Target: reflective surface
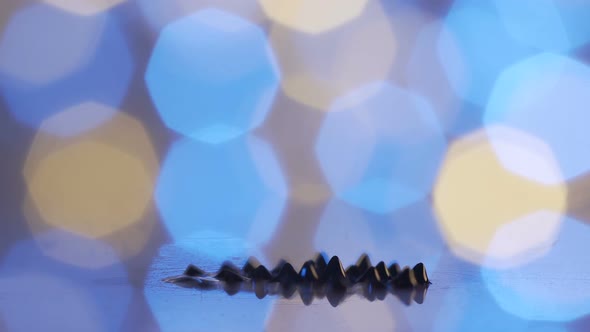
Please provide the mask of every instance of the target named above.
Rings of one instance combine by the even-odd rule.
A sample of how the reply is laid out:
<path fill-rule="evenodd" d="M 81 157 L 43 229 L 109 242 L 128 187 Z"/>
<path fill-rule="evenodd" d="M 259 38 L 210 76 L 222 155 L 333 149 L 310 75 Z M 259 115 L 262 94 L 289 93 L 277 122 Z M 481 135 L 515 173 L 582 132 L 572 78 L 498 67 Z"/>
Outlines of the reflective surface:
<path fill-rule="evenodd" d="M 586 331 L 590 329 L 590 262 L 587 254 L 590 220 L 589 100 L 590 86 L 590 4 L 583 0 L 408 1 L 350 0 L 343 1 L 191 0 L 3 0 L 0 4 L 0 331 L 445 331 Z M 424 291 L 378 294 L 359 289 L 341 297 L 325 294 L 315 298 L 291 290 L 227 289 L 204 290 L 165 283 L 162 278 L 181 274 L 189 262 L 213 272 L 227 259 L 240 267 L 252 255 L 271 268 L 283 258 L 298 267 L 320 250 L 340 257 L 346 268 L 366 251 L 374 263 L 397 261 L 403 268 L 424 261 L 433 284 Z"/>

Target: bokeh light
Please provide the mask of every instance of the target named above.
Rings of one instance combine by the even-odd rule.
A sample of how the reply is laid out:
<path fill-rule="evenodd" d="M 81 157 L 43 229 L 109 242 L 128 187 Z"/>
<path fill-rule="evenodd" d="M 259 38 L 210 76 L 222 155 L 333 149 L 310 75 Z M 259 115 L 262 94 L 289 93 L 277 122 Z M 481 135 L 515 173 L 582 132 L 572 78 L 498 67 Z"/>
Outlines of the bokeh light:
<path fill-rule="evenodd" d="M 453 67 L 460 67 L 461 63 L 460 50 L 453 40 L 454 37 L 448 32 L 446 26 L 441 21 L 436 21 L 423 25 L 418 34 L 407 64 L 403 77 L 408 88 L 420 94 L 430 102 L 435 112 L 445 131 L 451 131 L 451 127 L 457 120 L 458 111 L 460 102 L 453 90 L 445 72 L 442 62 L 437 55 L 437 39 L 442 35 L 447 42 L 444 63 L 454 63 Z"/>
<path fill-rule="evenodd" d="M 168 127 L 182 134 L 204 142 L 217 143 L 228 140 L 258 126 L 264 121 L 273 101 L 278 86 L 279 74 L 276 67 L 273 53 L 269 47 L 262 29 L 235 15 L 219 10 L 210 8 L 182 18 L 168 25 L 162 32 L 151 57 L 145 77 L 152 99 L 162 118 Z"/>
<path fill-rule="evenodd" d="M 580 251 L 580 245 L 588 240 L 590 233 L 589 226 L 581 223 L 574 219 L 566 218 L 561 226 L 559 237 L 547 255 L 528 264 L 507 270 L 483 269 L 481 273 L 487 287 L 500 307 L 504 310 L 524 319 L 533 320 L 556 321 L 568 321 L 581 317 L 590 313 L 590 288 L 586 282 L 579 282 L 587 279 L 590 275 L 590 263 L 586 254 Z"/>
<path fill-rule="evenodd" d="M 10 331 L 61 330 L 87 330 L 92 331 L 119 330 L 127 311 L 131 295 L 131 288 L 127 283 L 126 273 L 122 266 L 116 262 L 104 268 L 87 270 L 74 266 L 63 265 L 53 260 L 54 254 L 72 256 L 91 261 L 97 256 L 108 254 L 109 249 L 97 241 L 86 239 L 84 246 L 78 249 L 78 253 L 57 252 L 51 246 L 40 248 L 33 237 L 17 243 L 0 262 L 0 289 L 3 295 L 3 301 L 0 301 L 0 309 L 5 315 L 5 322 Z M 53 240 L 58 245 L 60 240 L 74 235 L 55 230 L 38 235 L 46 240 Z M 52 258 L 45 256 L 48 252 L 52 254 Z"/>
<path fill-rule="evenodd" d="M 80 15 L 94 15 L 108 10 L 115 6 L 121 4 L 127 0 L 87 0 L 83 1 L 71 0 L 42 0 L 46 3 L 52 5 L 65 11 Z"/>
<path fill-rule="evenodd" d="M 289 197 L 291 202 L 308 206 L 319 205 L 330 199 L 332 194 L 329 186 L 325 182 L 313 149 L 308 148 L 314 145 L 325 114 L 295 101 L 282 94 L 278 94 L 272 112 L 263 126 L 256 130 L 256 135 L 264 138 L 272 145 L 285 174 L 286 179 L 290 188 Z"/>
<path fill-rule="evenodd" d="M 420 200 L 429 193 L 441 160 L 446 148 L 446 140 L 431 107 L 421 96 L 384 82 L 376 82 L 364 86 L 336 100 L 326 118 L 318 138 L 316 152 L 325 176 L 338 197 L 358 207 L 380 213 L 386 213 Z"/>
<path fill-rule="evenodd" d="M 71 137 L 76 136 L 101 125 L 110 120 L 116 114 L 118 110 L 111 107 L 93 102 L 85 102 L 66 109 L 46 119 L 40 127 L 45 132 L 64 137 Z"/>
<path fill-rule="evenodd" d="M 88 62 L 97 46 L 97 42 L 102 35 L 105 23 L 105 16 L 101 15 L 91 18 L 82 18 L 71 15 L 45 5 L 34 5 L 20 10 L 12 16 L 5 30 L 0 46 L 0 69 L 5 74 L 26 82 L 36 84 L 44 84 L 52 82 L 72 73 L 81 66 Z M 67 43 L 67 52 L 63 51 Z"/>
<path fill-rule="evenodd" d="M 495 5 L 507 31 L 513 38 L 523 44 L 528 45 L 544 51 L 566 52 L 590 41 L 590 16 L 580 0 L 532 0 L 514 2 L 509 0 L 494 0 Z"/>
<path fill-rule="evenodd" d="M 506 30 L 513 38 L 522 44 L 529 45 L 543 50 L 566 51 L 570 48 L 568 37 L 559 14 L 554 0 L 539 0 L 532 1 L 528 0 L 515 2 L 504 0 L 493 0 Z"/>
<path fill-rule="evenodd" d="M 277 59 L 283 74 L 282 88 L 286 95 L 301 103 L 319 110 L 327 110 L 333 99 L 364 83 L 386 78 L 394 62 L 396 51 L 396 40 L 391 25 L 381 6 L 376 2 L 371 2 L 361 16 L 348 24 L 337 29 L 318 35 L 311 35 L 297 32 L 280 25 L 275 25 L 271 28 L 270 37 L 271 43 L 277 55 Z"/>
<path fill-rule="evenodd" d="M 78 136 L 65 138 L 44 133 L 42 129 L 36 136 L 32 144 L 25 166 L 24 173 L 30 197 L 40 217 L 47 224 L 92 238 L 103 237 L 140 221 L 151 202 L 151 197 L 158 168 L 156 156 L 146 131 L 138 121 L 123 113 L 117 113 L 110 121 L 95 129 Z M 58 113 L 55 118 L 48 119 L 47 123 L 52 126 L 68 117 Z M 35 219 L 30 219 L 29 223 L 35 223 Z M 99 107 L 97 111 L 105 108 Z"/>
<path fill-rule="evenodd" d="M 223 260 L 227 260 L 229 256 L 219 258 L 216 249 L 227 250 L 233 250 L 238 249 L 239 253 L 231 261 L 238 266 L 244 265 L 248 254 L 254 254 L 243 250 L 242 243 L 235 239 L 228 241 L 222 237 L 218 238 L 213 234 L 209 234 L 209 242 L 188 241 L 162 246 L 158 255 L 154 260 L 145 281 L 144 293 L 148 304 L 162 331 L 193 331 L 197 330 L 210 331 L 263 331 L 265 318 L 274 300 L 270 296 L 260 300 L 250 293 L 239 293 L 233 296 L 228 301 L 228 295 L 221 290 L 217 291 L 204 291 L 184 289 L 180 292 L 177 285 L 162 282 L 163 278 L 181 274 L 185 267 L 190 263 L 200 262 L 199 266 L 209 271 L 215 271 Z M 219 246 L 208 247 L 212 242 Z M 213 257 L 208 255 L 214 253 Z"/>
<path fill-rule="evenodd" d="M 320 33 L 341 26 L 359 16 L 362 12 L 369 0 L 329 0 L 320 2 L 312 0 L 258 0 L 264 11 L 271 19 L 292 29 L 312 34 Z"/>
<path fill-rule="evenodd" d="M 316 250 L 325 252 L 331 255 L 338 255 L 345 265 L 354 264 L 361 254 L 367 253 L 375 264 L 380 261 L 384 261 L 389 265 L 395 259 L 401 266 L 412 265 L 422 261 L 431 270 L 435 268 L 445 245 L 443 240 L 438 231 L 436 222 L 428 201 L 419 202 L 386 216 L 377 216 L 337 200 L 332 200 L 327 205 L 322 216 L 315 236 L 314 243 Z"/>
<path fill-rule="evenodd" d="M 336 200 L 328 202 L 323 214 L 314 240 L 314 244 L 318 252 L 322 251 L 330 255 L 337 255 L 346 266 L 354 264 L 360 255 L 364 253 L 370 254 L 373 260 L 379 261 L 377 249 L 380 248 L 374 239 L 368 226 L 368 221 L 362 210 L 353 207 L 343 202 Z"/>
<path fill-rule="evenodd" d="M 17 120 L 33 128 L 38 128 L 42 121 L 58 112 L 83 102 L 91 101 L 117 107 L 125 96 L 133 71 L 134 65 L 124 37 L 116 20 L 108 14 L 84 17 L 69 14 L 47 5 L 35 4 L 18 11 L 9 23 L 0 43 L 0 91 L 3 95 L 9 109 Z"/>
<path fill-rule="evenodd" d="M 43 254 L 56 260 L 67 264 L 88 269 L 97 269 L 116 264 L 120 262 L 120 258 L 113 248 L 103 242 L 62 230 L 57 231 L 53 230 L 49 230 L 44 232 L 35 234 L 34 240 L 37 245 Z"/>
<path fill-rule="evenodd" d="M 190 0 L 136 0 L 136 2 L 151 28 L 155 31 L 158 32 L 168 24 L 182 17 L 193 14 L 199 10 L 207 8 L 216 8 L 234 14 L 254 23 L 264 22 L 266 18 L 256 0 L 202 0 L 198 1 Z"/>
<path fill-rule="evenodd" d="M 48 223 L 66 228 L 82 234 L 87 230 L 89 224 L 94 225 L 91 235 L 102 236 L 132 223 L 140 218 L 149 202 L 151 179 L 137 159 L 113 147 L 95 142 L 82 142 L 55 152 L 40 162 L 28 184 L 31 195 L 41 214 Z"/>
<path fill-rule="evenodd" d="M 587 10 L 588 3 L 583 0 L 553 0 L 554 4 L 556 5 L 565 29 L 567 33 L 568 39 L 572 47 L 580 46 L 590 41 L 590 11 Z"/>
<path fill-rule="evenodd" d="M 286 184 L 280 167 L 267 143 L 254 137 L 241 137 L 218 145 L 212 145 L 187 139 L 180 140 L 172 145 L 163 165 L 156 191 L 156 201 L 170 235 L 177 241 L 202 231 L 212 231 L 233 237 L 250 240 L 255 244 L 262 244 L 270 238 L 279 219 L 287 196 Z"/>
<path fill-rule="evenodd" d="M 441 34 L 438 44 L 438 53 L 452 87 L 457 95 L 470 102 L 477 105 L 485 105 L 491 88 L 496 78 L 504 68 L 532 52 L 529 48 L 517 42 L 509 35 L 501 21 L 495 8 L 491 2 L 481 1 L 456 0 L 445 19 L 445 23 L 448 30 L 447 34 Z M 456 61 L 456 49 L 458 45 L 461 61 Z"/>
<path fill-rule="evenodd" d="M 449 150 L 434 191 L 434 203 L 442 230 L 453 252 L 463 259 L 479 264 L 497 267 L 508 267 L 523 264 L 544 254 L 555 238 L 561 222 L 560 213 L 564 210 L 566 203 L 566 189 L 564 184 L 552 181 L 560 177 L 552 155 L 548 149 L 535 149 L 542 143 L 522 132 L 500 127 L 495 127 L 473 133 L 454 142 Z M 520 176 L 504 168 L 495 154 L 494 145 L 510 153 L 518 161 L 523 161 L 522 155 L 528 156 L 530 172 L 551 179 L 552 185 Z"/>
<path fill-rule="evenodd" d="M 99 310 L 88 295 L 86 290 L 80 286 L 71 284 L 56 277 L 41 272 L 34 275 L 26 275 L 4 276 L 0 277 L 0 290 L 5 298 L 10 300 L 10 304 L 4 299 L 0 304 L 3 314 L 7 316 L 5 323 L 8 331 L 21 332 L 39 330 L 64 331 L 73 330 L 102 331 L 102 323 L 98 314 Z M 54 305 L 55 299 L 59 299 L 60 306 Z M 35 316 L 33 320 L 31 315 Z"/>
<path fill-rule="evenodd" d="M 506 69 L 498 79 L 490 98 L 485 115 L 485 124 L 499 123 L 528 132 L 546 142 L 554 152 L 560 167 L 566 179 L 570 179 L 590 170 L 590 156 L 585 152 L 590 143 L 590 139 L 585 124 L 590 122 L 587 106 L 590 102 L 590 66 L 562 55 L 543 53 L 522 61 Z M 498 154 L 506 167 L 512 168 L 505 160 L 503 153 L 496 148 Z M 529 167 L 523 164 L 521 174 L 530 172 Z"/>

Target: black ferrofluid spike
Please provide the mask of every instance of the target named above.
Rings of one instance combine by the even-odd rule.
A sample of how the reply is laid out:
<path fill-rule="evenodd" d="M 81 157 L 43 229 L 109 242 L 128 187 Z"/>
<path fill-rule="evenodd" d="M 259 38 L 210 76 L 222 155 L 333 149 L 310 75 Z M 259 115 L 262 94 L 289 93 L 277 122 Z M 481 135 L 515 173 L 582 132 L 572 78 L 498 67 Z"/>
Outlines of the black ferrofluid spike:
<path fill-rule="evenodd" d="M 417 281 L 413 270 L 406 266 L 402 270 L 393 280 L 392 278 L 392 283 L 395 287 L 402 288 L 410 288 L 414 287 L 418 285 L 418 281 Z"/>
<path fill-rule="evenodd" d="M 299 275 L 290 263 L 285 263 L 281 265 L 280 270 L 273 275 L 271 281 L 274 282 L 279 282 L 283 286 L 288 286 L 297 284 L 299 280 Z"/>
<path fill-rule="evenodd" d="M 346 274 L 343 267 L 341 262 L 338 256 L 333 256 L 328 263 L 324 272 L 320 277 L 319 282 L 322 284 L 328 284 L 333 287 L 337 287 L 346 288 L 348 284 Z"/>
<path fill-rule="evenodd" d="M 315 256 L 313 260 L 315 264 L 316 271 L 319 277 L 321 278 L 327 266 L 327 262 L 325 253 L 321 252 L 320 252 L 315 255 Z"/>
<path fill-rule="evenodd" d="M 384 285 L 385 284 L 391 279 L 391 276 L 387 267 L 383 261 L 380 261 L 375 267 L 376 272 L 378 273 Z"/>
<path fill-rule="evenodd" d="M 370 267 L 361 279 L 361 282 L 367 283 L 370 287 L 375 288 L 386 288 L 388 280 L 382 278 L 378 270 L 374 267 Z"/>
<path fill-rule="evenodd" d="M 250 256 L 247 261 L 242 268 L 243 273 L 246 277 L 251 278 L 251 274 L 257 267 L 261 266 L 261 264 L 255 257 L 251 256 Z"/>
<path fill-rule="evenodd" d="M 431 284 L 430 283 L 426 270 L 426 269 L 423 263 L 417 263 L 412 269 L 414 273 L 415 277 L 419 285 Z"/>
<path fill-rule="evenodd" d="M 269 281 L 273 278 L 271 274 L 265 266 L 261 265 L 260 265 L 254 269 L 250 274 L 250 278 L 255 282 L 265 281 Z"/>
<path fill-rule="evenodd" d="M 362 254 L 358 259 L 356 263 L 355 264 L 359 269 L 359 271 L 361 275 L 365 273 L 372 265 L 371 261 L 368 255 L 366 254 Z"/>
<path fill-rule="evenodd" d="M 370 259 L 367 254 L 363 254 L 357 259 L 356 263 L 350 266 L 346 270 L 346 274 L 349 281 L 354 284 L 360 281 L 360 278 L 363 277 L 372 265 Z"/>
<path fill-rule="evenodd" d="M 430 281 L 423 263 L 418 263 L 412 268 L 406 266 L 402 269 L 395 261 L 388 268 L 382 260 L 376 266 L 372 266 L 368 255 L 364 254 L 360 256 L 356 263 L 348 267 L 345 271 L 338 256 L 332 256 L 326 264 L 326 255 L 318 252 L 313 260 L 306 261 L 297 272 L 293 266 L 285 260 L 281 260 L 271 272 L 254 257 L 249 257 L 241 269 L 228 261 L 224 262 L 216 273 L 208 273 L 194 265 L 188 264 L 182 275 L 165 278 L 164 281 L 174 283 L 187 288 L 209 289 L 222 287 L 228 294 L 232 295 L 240 291 L 253 291 L 259 299 L 269 294 L 280 294 L 285 297 L 292 297 L 298 289 L 302 300 L 307 305 L 312 303 L 313 299 L 327 297 L 331 305 L 335 306 L 355 292 L 361 290 L 367 299 L 372 301 L 376 299 L 383 300 L 388 292 L 392 292 L 403 302 L 408 304 L 413 300 L 417 303 L 422 303 Z M 361 287 L 354 287 L 356 283 Z"/>
<path fill-rule="evenodd" d="M 272 277 L 271 274 L 265 266 L 259 264 L 250 274 L 250 278 L 252 282 L 252 286 L 254 290 L 256 297 L 260 299 L 264 298 L 268 293 L 267 286 Z"/>
<path fill-rule="evenodd" d="M 281 259 L 277 264 L 270 272 L 273 277 L 277 276 L 280 271 L 284 265 L 285 263 L 286 265 L 287 261 L 283 259 Z"/>
<path fill-rule="evenodd" d="M 204 271 L 201 269 L 192 264 L 189 264 L 183 273 L 184 275 L 192 277 L 202 276 L 205 275 L 205 271 Z"/>
<path fill-rule="evenodd" d="M 317 272 L 315 267 L 315 263 L 313 261 L 309 260 L 304 263 L 301 268 L 299 272 L 299 275 L 301 283 L 311 285 L 317 283 L 319 279 L 319 276 Z"/>
<path fill-rule="evenodd" d="M 395 262 L 388 267 L 388 270 L 391 278 L 395 278 L 401 271 L 401 268 L 399 264 Z"/>
<path fill-rule="evenodd" d="M 219 270 L 215 276 L 216 279 L 223 281 L 227 283 L 239 283 L 245 280 L 244 276 L 241 275 L 240 269 L 230 262 L 224 262 Z"/>

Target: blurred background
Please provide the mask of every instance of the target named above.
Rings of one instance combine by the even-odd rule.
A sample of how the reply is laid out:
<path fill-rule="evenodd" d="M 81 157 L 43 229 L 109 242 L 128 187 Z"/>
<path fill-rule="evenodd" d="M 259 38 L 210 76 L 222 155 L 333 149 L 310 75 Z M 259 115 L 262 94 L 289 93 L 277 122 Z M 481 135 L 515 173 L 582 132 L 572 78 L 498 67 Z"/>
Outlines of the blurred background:
<path fill-rule="evenodd" d="M 590 324 L 590 139 L 590 2 L 586 0 L 442 0 L 438 1 L 380 0 L 2 0 L 0 7 L 0 331 L 313 331 L 317 330 L 428 331 L 588 331 Z M 270 267 L 283 257 L 298 266 L 319 250 L 340 257 L 346 266 L 366 251 L 374 262 L 397 260 L 402 266 L 425 262 L 433 283 L 423 304 L 407 306 L 391 296 L 376 302 L 354 297 L 334 309 L 323 299 L 306 308 L 299 299 L 263 298 L 183 289 L 160 282 L 163 277 L 181 273 L 189 262 L 213 271 L 226 259 L 241 266 L 251 254 Z"/>

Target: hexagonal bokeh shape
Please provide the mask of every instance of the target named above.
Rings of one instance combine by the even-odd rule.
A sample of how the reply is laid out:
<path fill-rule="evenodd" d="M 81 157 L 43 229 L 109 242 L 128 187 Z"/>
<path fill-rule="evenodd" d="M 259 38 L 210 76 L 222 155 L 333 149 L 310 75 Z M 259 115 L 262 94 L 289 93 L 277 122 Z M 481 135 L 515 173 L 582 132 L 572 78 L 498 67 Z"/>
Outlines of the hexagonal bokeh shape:
<path fill-rule="evenodd" d="M 42 0 L 45 2 L 56 7 L 69 12 L 80 15 L 94 15 L 105 11 L 128 0 L 88 0 L 84 1 L 70 0 Z"/>
<path fill-rule="evenodd" d="M 553 151 L 565 178 L 571 179 L 590 170 L 590 157 L 586 152 L 590 142 L 586 124 L 590 121 L 590 114 L 586 106 L 590 103 L 590 66 L 562 55 L 544 53 L 526 59 L 506 69 L 497 80 L 485 112 L 484 120 L 486 124 L 501 123 L 530 133 L 544 140 Z M 496 149 L 501 159 L 503 154 Z M 504 161 L 504 166 L 513 168 Z M 526 174 L 526 169 L 520 174 Z"/>
<path fill-rule="evenodd" d="M 114 116 L 94 129 L 75 136 L 60 136 L 45 132 L 55 132 L 69 133 L 77 127 L 77 122 L 80 118 L 79 114 L 69 109 L 48 119 L 43 123 L 32 144 L 23 171 L 28 191 L 28 196 L 39 218 L 28 215 L 25 207 L 25 213 L 32 229 L 39 229 L 39 222 L 63 229 L 92 238 L 103 237 L 134 224 L 141 220 L 150 204 L 157 170 L 157 159 L 149 137 L 141 123 L 127 115 L 114 111 L 103 105 L 86 103 L 79 106 L 78 110 L 85 114 L 94 114 L 96 119 L 104 119 L 103 112 L 108 116 L 116 112 Z M 83 127 L 88 118 L 83 118 Z M 44 131 L 46 125 L 51 128 Z"/>
<path fill-rule="evenodd" d="M 378 213 L 386 213 L 420 200 L 429 193 L 439 165 L 446 148 L 446 140 L 429 104 L 421 97 L 385 82 L 376 82 L 361 87 L 335 101 L 330 112 L 326 117 L 319 134 L 315 151 L 325 176 L 337 196 L 353 205 Z"/>
<path fill-rule="evenodd" d="M 206 142 L 218 143 L 242 134 L 259 125 L 263 122 L 270 108 L 278 86 L 279 76 L 272 51 L 268 46 L 266 38 L 262 29 L 236 16 L 217 9 L 205 9 L 177 20 L 163 29 L 151 57 L 145 77 L 150 94 L 155 105 L 163 120 L 168 127 L 186 136 Z"/>
<path fill-rule="evenodd" d="M 140 161 L 114 147 L 94 142 L 82 142 L 55 152 L 43 159 L 36 168 L 33 177 L 29 179 L 28 186 L 33 201 L 46 221 L 51 225 L 58 227 L 66 225 L 76 232 L 83 233 L 86 223 L 101 224 L 100 229 L 96 229 L 95 236 L 103 236 L 111 232 L 116 228 L 123 228 L 140 219 L 149 201 L 152 180 Z M 79 219 L 85 215 L 85 222 Z M 122 202 L 131 203 L 123 206 Z"/>
<path fill-rule="evenodd" d="M 79 237 L 71 233 L 58 230 L 51 230 L 16 243 L 0 261 L 0 287 L 4 299 L 0 303 L 0 309 L 5 315 L 5 322 L 10 331 L 36 331 L 40 330 L 63 331 L 71 330 L 108 331 L 121 329 L 131 300 L 132 288 L 128 281 L 126 269 L 117 258 L 117 254 L 107 245 L 97 240 Z M 81 265 L 62 264 L 63 259 L 54 260 L 55 249 L 50 245 L 43 248 L 38 246 L 39 241 L 58 243 L 73 238 L 79 247 L 76 253 L 64 251 L 58 255 L 83 257 L 90 263 Z M 110 265 L 88 268 L 96 256 L 104 257 L 109 256 Z M 96 282 L 100 280 L 114 280 L 118 282 Z M 35 313 L 35 318 L 31 319 L 31 313 Z"/>
<path fill-rule="evenodd" d="M 41 84 L 50 83 L 77 70 L 81 66 L 88 62 L 97 45 L 97 41 L 103 32 L 105 16 L 98 16 L 94 18 L 80 18 L 50 7 L 38 4 L 18 10 L 10 19 L 5 29 L 0 44 L 0 72 L 26 82 Z M 67 52 L 64 51 L 65 42 L 69 42 Z M 49 42 L 42 43 L 43 39 Z"/>
<path fill-rule="evenodd" d="M 288 97 L 298 102 L 321 111 L 327 111 L 335 98 L 367 83 L 387 79 L 397 58 L 399 38 L 395 34 L 391 21 L 380 2 L 371 2 L 360 17 L 340 28 L 318 35 L 312 35 L 298 32 L 281 25 L 273 25 L 270 32 L 270 39 L 282 72 L 281 88 Z M 407 28 L 403 24 L 401 28 Z"/>
<path fill-rule="evenodd" d="M 178 241 L 191 236 L 198 232 L 210 231 L 245 240 L 251 244 L 259 245 L 267 241 L 273 233 L 283 209 L 288 192 L 281 168 L 274 156 L 270 147 L 262 140 L 241 137 L 218 145 L 211 145 L 186 138 L 174 143 L 167 155 L 158 182 L 155 197 L 166 226 L 172 238 Z"/>
<path fill-rule="evenodd" d="M 516 41 L 506 30 L 494 6 L 488 2 L 480 1 L 458 0 L 454 4 L 447 15 L 444 22 L 449 34 L 441 34 L 438 44 L 438 55 L 453 89 L 458 96 L 476 105 L 484 106 L 496 78 L 505 67 L 534 52 L 531 48 Z M 463 61 L 459 63 L 456 59 L 455 53 L 458 45 L 460 52 L 460 57 Z M 503 52 L 497 52 L 500 48 Z"/>
<path fill-rule="evenodd" d="M 434 193 L 434 203 L 438 217 L 439 224 L 453 253 L 462 258 L 477 264 L 502 268 L 521 265 L 544 255 L 558 233 L 561 222 L 561 212 L 565 210 L 567 190 L 563 182 L 555 182 L 561 176 L 549 149 L 535 149 L 543 143 L 522 132 L 501 127 L 493 127 L 486 130 L 481 130 L 461 138 L 452 145 L 441 169 Z M 548 179 L 552 181 L 534 181 L 518 175 L 505 168 L 497 158 L 493 143 L 512 154 L 518 160 L 522 160 L 521 155 L 531 156 L 529 166 L 532 174 L 537 174 L 538 179 Z"/>
<path fill-rule="evenodd" d="M 544 51 L 566 52 L 582 45 L 590 40 L 589 21 L 590 17 L 587 6 L 583 1 L 561 0 L 529 0 L 516 2 L 508 0 L 494 0 L 495 5 L 507 31 L 517 40 L 523 44 L 528 45 Z"/>
<path fill-rule="evenodd" d="M 313 34 L 318 34 L 345 24 L 361 14 L 369 0 L 328 0 L 324 1 L 304 0 L 258 0 L 262 7 L 266 15 L 276 22 L 284 25 L 295 30 Z"/>
<path fill-rule="evenodd" d="M 585 283 L 578 280 L 586 280 L 590 275 L 590 261 L 588 256 L 579 248 L 590 240 L 590 227 L 574 219 L 566 218 L 562 225 L 559 236 L 545 256 L 530 263 L 516 268 L 503 270 L 487 269 L 482 269 L 481 273 L 484 283 L 500 307 L 504 310 L 516 316 L 529 320 L 558 321 L 558 322 L 569 321 L 582 317 L 590 313 L 590 287 Z"/>
<path fill-rule="evenodd" d="M 590 11 L 588 11 L 588 2 L 581 0 L 553 0 L 558 9 L 563 24 L 568 36 L 568 39 L 572 46 L 581 46 L 590 41 Z"/>
<path fill-rule="evenodd" d="M 83 17 L 67 13 L 47 5 L 37 4 L 26 7 L 15 14 L 9 23 L 0 43 L 0 89 L 9 109 L 18 121 L 31 127 L 37 129 L 43 120 L 66 108 L 91 100 L 102 104 L 118 106 L 126 94 L 134 68 L 134 64 L 126 41 L 118 23 L 115 18 L 107 14 Z"/>
<path fill-rule="evenodd" d="M 525 45 L 529 45 L 538 49 L 549 51 L 566 51 L 571 48 L 566 31 L 554 0 L 528 0 L 515 2 L 507 0 L 494 0 L 499 16 L 502 21 L 507 32 L 516 40 Z"/>

